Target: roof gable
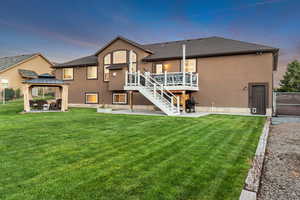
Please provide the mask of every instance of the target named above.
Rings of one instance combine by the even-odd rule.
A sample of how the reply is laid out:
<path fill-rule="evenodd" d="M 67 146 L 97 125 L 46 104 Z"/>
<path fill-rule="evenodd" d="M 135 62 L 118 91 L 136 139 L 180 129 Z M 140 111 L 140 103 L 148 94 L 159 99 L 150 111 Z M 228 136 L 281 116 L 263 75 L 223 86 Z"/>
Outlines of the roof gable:
<path fill-rule="evenodd" d="M 51 65 L 53 64 L 41 54 L 39 53 L 33 53 L 35 54 L 20 55 L 16 56 L 4 57 L 0 58 L 0 72 L 7 70 L 10 68 L 20 64 L 27 61 L 28 60 L 33 58 L 39 56 L 43 59 L 48 63 Z"/>
<path fill-rule="evenodd" d="M 152 51 L 144 47 L 145 46 L 140 44 L 125 38 L 121 36 L 117 36 L 117 37 L 109 42 L 103 47 L 96 52 L 95 55 L 96 56 L 100 54 L 98 53 L 100 53 L 105 49 L 116 41 L 119 40 L 121 40 L 134 46 L 145 51 L 145 52 L 152 53 L 153 53 Z"/>

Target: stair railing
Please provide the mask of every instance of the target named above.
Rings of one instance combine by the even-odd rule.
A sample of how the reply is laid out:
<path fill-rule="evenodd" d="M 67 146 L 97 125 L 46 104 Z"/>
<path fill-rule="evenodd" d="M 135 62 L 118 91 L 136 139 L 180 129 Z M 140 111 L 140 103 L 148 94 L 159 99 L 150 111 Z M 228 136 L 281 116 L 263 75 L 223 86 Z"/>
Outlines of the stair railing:
<path fill-rule="evenodd" d="M 174 111 L 174 107 L 175 107 L 177 112 L 181 112 L 180 111 L 179 97 L 175 96 L 173 93 L 166 89 L 163 85 L 158 82 L 148 73 L 143 74 L 140 71 L 136 72 L 132 72 L 130 73 L 126 72 L 126 77 L 125 84 L 128 86 L 142 86 L 153 92 L 154 99 L 155 97 L 156 99 L 158 95 L 160 95 L 160 99 L 165 103 L 171 106 L 172 111 Z M 176 102 L 175 103 L 174 105 L 174 98 Z"/>

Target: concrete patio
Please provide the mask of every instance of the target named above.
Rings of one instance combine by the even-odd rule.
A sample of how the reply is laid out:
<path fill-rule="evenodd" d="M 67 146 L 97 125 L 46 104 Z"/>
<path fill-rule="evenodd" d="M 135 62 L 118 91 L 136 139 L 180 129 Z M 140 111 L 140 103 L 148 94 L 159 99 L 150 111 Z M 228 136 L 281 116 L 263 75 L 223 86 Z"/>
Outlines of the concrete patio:
<path fill-rule="evenodd" d="M 155 111 L 137 110 L 132 110 L 134 111 L 126 110 L 114 110 L 110 113 L 113 114 L 123 114 L 140 115 L 158 116 L 167 116 L 167 115 L 160 111 Z M 186 113 L 176 116 L 179 117 L 200 117 L 205 116 L 210 114 L 212 113 L 200 112 L 196 112 L 194 113 Z"/>

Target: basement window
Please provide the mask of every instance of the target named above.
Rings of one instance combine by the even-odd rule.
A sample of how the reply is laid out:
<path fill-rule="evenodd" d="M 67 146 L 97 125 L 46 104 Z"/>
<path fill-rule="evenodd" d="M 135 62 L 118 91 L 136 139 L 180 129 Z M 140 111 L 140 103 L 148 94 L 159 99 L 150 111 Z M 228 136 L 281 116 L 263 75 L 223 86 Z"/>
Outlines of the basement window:
<path fill-rule="evenodd" d="M 86 104 L 97 104 L 98 102 L 98 93 L 86 93 L 85 96 Z"/>
<path fill-rule="evenodd" d="M 127 93 L 113 93 L 113 104 L 127 104 Z"/>

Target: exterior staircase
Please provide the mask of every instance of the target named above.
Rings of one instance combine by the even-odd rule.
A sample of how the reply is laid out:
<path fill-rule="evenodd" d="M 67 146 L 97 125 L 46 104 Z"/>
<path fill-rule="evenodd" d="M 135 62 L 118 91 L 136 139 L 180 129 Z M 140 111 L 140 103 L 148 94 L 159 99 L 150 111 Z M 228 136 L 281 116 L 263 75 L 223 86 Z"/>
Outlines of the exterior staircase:
<path fill-rule="evenodd" d="M 125 89 L 130 90 L 137 90 L 151 102 L 167 115 L 172 116 L 180 115 L 180 110 L 179 97 L 175 96 L 172 92 L 168 91 L 163 85 L 159 83 L 148 74 L 147 73 L 143 74 L 139 72 L 134 72 L 130 73 L 126 73 L 126 82 Z"/>

